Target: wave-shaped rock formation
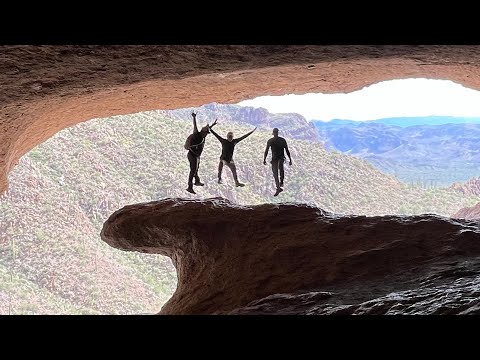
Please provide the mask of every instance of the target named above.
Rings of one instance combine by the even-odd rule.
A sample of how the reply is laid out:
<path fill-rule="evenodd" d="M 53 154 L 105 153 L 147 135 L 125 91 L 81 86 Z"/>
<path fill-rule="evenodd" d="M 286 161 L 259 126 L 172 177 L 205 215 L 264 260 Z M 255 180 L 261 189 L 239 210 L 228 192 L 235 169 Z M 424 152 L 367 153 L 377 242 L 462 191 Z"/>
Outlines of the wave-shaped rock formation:
<path fill-rule="evenodd" d="M 291 204 L 266 204 L 255 206 L 239 206 L 219 197 L 205 200 L 166 199 L 154 202 L 126 206 L 116 212 L 105 222 L 101 235 L 102 239 L 110 245 L 121 250 L 163 254 L 172 259 L 178 273 L 178 287 L 171 299 L 161 309 L 161 314 L 425 314 L 480 313 L 480 229 L 475 222 L 449 219 L 432 215 L 368 217 L 362 216 L 338 216 L 309 205 Z"/>
<path fill-rule="evenodd" d="M 150 110 L 195 107 L 214 102 L 229 104 L 264 95 L 302 94 L 310 92 L 351 92 L 380 81 L 402 78 L 423 77 L 437 79 L 448 79 L 469 87 L 480 89 L 478 70 L 480 63 L 480 47 L 438 45 L 416 46 L 372 46 L 356 45 L 342 46 L 229 45 L 91 46 L 43 46 L 20 45 L 1 47 L 0 70 L 0 193 L 7 189 L 7 174 L 21 156 L 62 129 L 87 120 Z"/>

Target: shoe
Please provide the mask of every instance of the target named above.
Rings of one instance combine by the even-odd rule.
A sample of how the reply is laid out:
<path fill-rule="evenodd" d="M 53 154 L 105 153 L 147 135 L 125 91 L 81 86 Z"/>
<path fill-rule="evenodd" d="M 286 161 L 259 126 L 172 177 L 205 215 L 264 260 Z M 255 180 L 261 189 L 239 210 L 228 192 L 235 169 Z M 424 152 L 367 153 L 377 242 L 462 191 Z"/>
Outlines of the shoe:
<path fill-rule="evenodd" d="M 245 184 L 238 182 L 237 184 L 236 182 L 236 187 L 244 187 L 245 185 Z"/>
<path fill-rule="evenodd" d="M 274 196 L 278 196 L 279 193 L 283 191 L 283 189 L 279 188 L 276 190 L 276 194 L 275 192 Z"/>
<path fill-rule="evenodd" d="M 218 181 L 218 184 L 223 184 L 223 183 L 222 179 L 218 179 L 217 183 Z"/>
<path fill-rule="evenodd" d="M 199 182 L 195 182 L 194 185 L 197 186 L 204 186 L 204 183 Z"/>
<path fill-rule="evenodd" d="M 185 190 L 188 192 L 194 194 L 196 194 L 192 187 L 190 187 Z"/>

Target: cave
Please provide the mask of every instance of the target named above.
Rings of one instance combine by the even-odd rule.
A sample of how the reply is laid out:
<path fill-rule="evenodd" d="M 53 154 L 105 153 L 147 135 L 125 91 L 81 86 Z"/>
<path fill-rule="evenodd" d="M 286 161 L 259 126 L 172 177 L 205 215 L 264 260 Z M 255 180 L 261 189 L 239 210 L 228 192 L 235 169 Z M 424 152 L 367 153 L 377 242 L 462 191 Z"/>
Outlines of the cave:
<path fill-rule="evenodd" d="M 154 203 L 130 205 L 114 213 L 104 225 L 101 238 L 110 245 L 123 250 L 162 254 L 171 257 L 178 271 L 179 285 L 174 295 L 162 309 L 161 314 L 216 314 L 269 313 L 273 314 L 374 313 L 479 313 L 477 277 L 480 263 L 476 260 L 480 247 L 477 224 L 472 221 L 447 219 L 433 216 L 401 217 L 340 216 L 306 205 L 275 205 L 239 206 L 222 199 L 195 201 L 180 199 L 166 199 Z M 91 119 L 158 109 L 173 109 L 199 106 L 211 102 L 234 103 L 261 95 L 350 92 L 380 81 L 416 77 L 450 80 L 471 88 L 480 89 L 480 82 L 475 72 L 480 62 L 479 46 L 353 46 L 4 46 L 1 63 L 0 158 L 0 192 L 7 190 L 7 174 L 24 154 L 62 129 Z M 238 224 L 245 221 L 251 224 L 250 233 L 239 236 Z M 387 278 L 389 291 L 376 291 L 376 285 Z M 188 214 L 202 214 L 198 221 L 188 221 Z M 452 296 L 446 300 L 437 294 L 447 291 Z M 224 217 L 220 223 L 213 222 L 220 212 Z M 256 269 L 261 269 L 261 276 L 254 276 Z M 358 299 L 350 294 L 358 290 Z M 245 239 L 262 239 L 251 243 Z M 290 226 L 281 225 L 288 220 Z"/>

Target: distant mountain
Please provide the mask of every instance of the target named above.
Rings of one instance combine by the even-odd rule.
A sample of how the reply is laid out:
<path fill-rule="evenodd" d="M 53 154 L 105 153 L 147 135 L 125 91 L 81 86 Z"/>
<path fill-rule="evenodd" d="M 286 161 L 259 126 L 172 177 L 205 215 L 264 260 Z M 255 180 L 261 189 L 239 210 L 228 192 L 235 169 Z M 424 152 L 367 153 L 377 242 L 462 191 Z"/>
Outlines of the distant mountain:
<path fill-rule="evenodd" d="M 455 182 L 464 181 L 480 174 L 480 154 L 477 150 L 480 138 L 480 118 L 436 116 L 410 118 L 406 117 L 388 118 L 363 122 L 341 119 L 336 119 L 329 122 L 314 121 L 309 123 L 303 116 L 295 113 L 273 114 L 262 108 L 245 107 L 237 105 L 211 103 L 200 107 L 163 111 L 159 112 L 169 118 L 191 121 L 192 109 L 198 112 L 197 119 L 201 125 L 211 122 L 218 117 L 219 123 L 217 130 L 223 137 L 234 124 L 249 124 L 268 131 L 277 126 L 284 137 L 322 143 L 327 149 L 336 150 L 365 159 L 382 171 L 396 176 L 402 181 L 423 186 L 448 186 Z"/>
<path fill-rule="evenodd" d="M 370 162 L 382 171 L 393 174 L 405 182 L 421 183 L 425 186 L 449 185 L 454 182 L 465 181 L 480 174 L 480 124 L 463 124 L 421 125 L 405 127 L 384 124 L 377 122 L 366 122 L 356 123 L 338 121 L 328 124 L 315 122 L 317 129 L 326 149 L 335 150 L 360 157 Z"/>
<path fill-rule="evenodd" d="M 276 127 L 280 129 L 281 136 L 285 136 L 301 140 L 306 140 L 314 142 L 319 142 L 319 138 L 314 124 L 306 120 L 302 115 L 295 113 L 291 113 L 273 114 L 262 108 L 245 107 L 237 105 L 211 103 L 197 108 L 188 108 L 163 111 L 166 116 L 174 119 L 191 120 L 191 113 L 194 109 L 198 114 L 197 119 L 200 124 L 212 123 L 218 117 L 218 126 L 215 130 L 225 137 L 231 123 L 237 123 L 250 124 L 253 126 L 270 131 Z M 242 134 L 235 134 L 236 137 Z"/>
<path fill-rule="evenodd" d="M 480 203 L 478 203 L 474 206 L 470 207 L 465 207 L 461 209 L 451 216 L 453 218 L 459 219 L 476 220 L 480 219 Z"/>
<path fill-rule="evenodd" d="M 450 186 L 450 189 L 454 190 L 466 195 L 480 196 L 480 180 L 479 176 L 471 179 L 464 183 L 455 183 Z"/>
<path fill-rule="evenodd" d="M 456 124 L 480 124 L 480 117 L 464 117 L 442 116 L 427 116 L 423 117 L 400 117 L 384 118 L 375 120 L 361 121 L 357 121 L 342 119 L 336 119 L 326 122 L 318 120 L 312 120 L 316 127 L 321 127 L 335 125 L 333 126 L 342 125 L 358 125 L 367 123 L 368 124 L 380 124 L 404 127 L 423 125 L 433 125 Z"/>

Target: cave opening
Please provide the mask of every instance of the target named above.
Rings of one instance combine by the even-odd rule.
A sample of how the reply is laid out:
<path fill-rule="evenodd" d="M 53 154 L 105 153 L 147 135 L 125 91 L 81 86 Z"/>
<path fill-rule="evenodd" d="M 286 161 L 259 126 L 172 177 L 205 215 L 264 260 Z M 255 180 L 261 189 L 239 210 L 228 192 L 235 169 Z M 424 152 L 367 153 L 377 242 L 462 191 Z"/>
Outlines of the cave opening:
<path fill-rule="evenodd" d="M 155 313 L 176 289 L 176 274 L 170 260 L 163 256 L 123 252 L 111 248 L 99 240 L 100 227 L 114 211 L 128 204 L 152 201 L 168 197 L 199 198 L 223 197 L 240 204 L 259 204 L 267 202 L 286 202 L 309 203 L 335 213 L 373 216 L 390 214 L 407 215 L 430 213 L 448 216 L 464 207 L 479 203 L 479 193 L 455 183 L 475 177 L 477 167 L 475 147 L 477 130 L 476 114 L 456 115 L 456 123 L 444 113 L 418 115 L 424 122 L 406 126 L 380 120 L 400 117 L 376 114 L 373 119 L 365 118 L 361 121 L 340 115 L 336 127 L 321 119 L 317 122 L 293 111 L 270 111 L 267 105 L 247 107 L 248 101 L 238 105 L 212 104 L 176 110 L 158 110 L 91 120 L 63 130 L 24 155 L 9 176 L 10 188 L 0 199 L 0 239 L 2 259 L 0 272 L 2 287 L 1 314 L 42 313 L 116 313 L 120 314 Z M 237 145 L 236 154 L 239 177 L 248 185 L 242 189 L 235 189 L 229 169 L 224 169 L 225 184 L 216 184 L 219 144 L 212 135 L 207 138 L 199 174 L 207 185 L 194 196 L 185 192 L 188 163 L 182 146 L 191 129 L 191 110 L 197 111 L 200 126 L 219 118 L 217 132 L 223 136 L 229 131 L 242 135 L 258 125 L 257 134 Z M 289 143 L 295 165 L 286 168 L 286 191 L 278 198 L 272 197 L 273 181 L 270 167 L 262 165 L 262 154 L 273 127 L 279 127 Z M 435 168 L 428 153 L 422 153 L 421 146 L 432 148 L 445 157 L 437 162 L 448 166 Z M 424 157 L 417 164 L 398 162 L 403 157 L 408 159 L 413 151 Z M 421 174 L 434 173 L 445 180 L 435 182 Z M 433 130 L 440 133 L 431 141 L 423 139 Z M 413 148 L 407 139 L 426 140 Z M 433 98 L 437 107 L 449 103 Z M 364 98 L 356 102 L 372 107 Z M 394 154 L 400 145 L 406 152 Z M 458 160 L 453 167 L 448 155 Z M 474 101 L 464 94 L 460 99 Z M 370 126 L 364 120 L 377 120 Z"/>

